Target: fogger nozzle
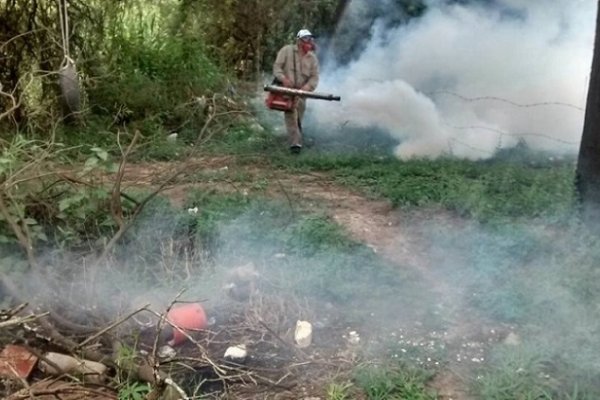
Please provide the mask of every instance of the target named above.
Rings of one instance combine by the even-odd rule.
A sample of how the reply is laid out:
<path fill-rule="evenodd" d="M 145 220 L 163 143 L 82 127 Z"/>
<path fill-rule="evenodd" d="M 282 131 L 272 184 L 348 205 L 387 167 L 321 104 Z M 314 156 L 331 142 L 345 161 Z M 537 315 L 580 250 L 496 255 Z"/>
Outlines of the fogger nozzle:
<path fill-rule="evenodd" d="M 306 91 L 298 89 L 289 88 L 281 86 L 273 85 L 264 85 L 264 91 L 286 95 L 317 99 L 323 100 L 334 101 L 340 101 L 342 97 L 331 94 L 329 94 L 314 92 Z"/>

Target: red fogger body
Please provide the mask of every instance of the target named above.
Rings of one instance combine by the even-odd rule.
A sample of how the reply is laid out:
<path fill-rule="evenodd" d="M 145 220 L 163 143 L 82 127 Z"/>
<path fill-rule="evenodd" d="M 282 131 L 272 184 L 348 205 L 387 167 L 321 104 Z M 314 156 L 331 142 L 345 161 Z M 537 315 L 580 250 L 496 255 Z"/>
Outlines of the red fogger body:
<path fill-rule="evenodd" d="M 265 101 L 266 106 L 270 109 L 281 111 L 291 111 L 294 106 L 294 98 L 297 97 L 309 98 L 332 101 L 339 101 L 341 100 L 340 96 L 336 96 L 331 94 L 326 94 L 301 90 L 275 85 L 264 85 L 264 91 L 269 92 Z"/>

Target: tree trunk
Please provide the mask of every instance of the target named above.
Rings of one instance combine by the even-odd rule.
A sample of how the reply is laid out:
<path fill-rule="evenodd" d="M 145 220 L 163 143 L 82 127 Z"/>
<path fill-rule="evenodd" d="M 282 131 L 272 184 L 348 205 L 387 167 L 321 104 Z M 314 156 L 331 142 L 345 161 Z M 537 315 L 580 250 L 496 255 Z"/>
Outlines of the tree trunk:
<path fill-rule="evenodd" d="M 583 130 L 582 138 L 579 152 L 576 176 L 576 186 L 579 197 L 583 219 L 596 231 L 600 233 L 600 22 L 600 5 L 597 11 L 596 33 L 594 49 Z"/>

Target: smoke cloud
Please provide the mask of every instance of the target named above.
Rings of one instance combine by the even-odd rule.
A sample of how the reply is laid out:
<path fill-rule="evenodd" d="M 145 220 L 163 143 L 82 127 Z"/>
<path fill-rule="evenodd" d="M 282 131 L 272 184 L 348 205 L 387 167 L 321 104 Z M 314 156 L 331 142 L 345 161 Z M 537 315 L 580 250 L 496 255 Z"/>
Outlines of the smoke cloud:
<path fill-rule="evenodd" d="M 435 157 L 446 154 L 472 159 L 489 158 L 498 149 L 512 147 L 523 139 L 532 149 L 565 155 L 577 152 L 583 124 L 584 111 L 594 38 L 595 2 L 591 0 L 563 0 L 550 2 L 517 0 L 498 0 L 477 4 L 449 4 L 431 0 L 424 15 L 390 27 L 389 20 L 383 17 L 373 23 L 368 43 L 364 46 L 359 38 L 352 38 L 362 50 L 353 60 L 343 65 L 335 62 L 324 63 L 319 91 L 341 94 L 342 104 L 322 102 L 309 106 L 310 117 L 315 119 L 322 131 L 334 132 L 349 127 L 383 129 L 400 142 L 394 152 L 401 158 L 420 157 Z M 365 12 L 363 1 L 350 2 L 343 18 L 356 22 Z M 348 32 L 347 24 L 343 19 L 337 32 Z"/>

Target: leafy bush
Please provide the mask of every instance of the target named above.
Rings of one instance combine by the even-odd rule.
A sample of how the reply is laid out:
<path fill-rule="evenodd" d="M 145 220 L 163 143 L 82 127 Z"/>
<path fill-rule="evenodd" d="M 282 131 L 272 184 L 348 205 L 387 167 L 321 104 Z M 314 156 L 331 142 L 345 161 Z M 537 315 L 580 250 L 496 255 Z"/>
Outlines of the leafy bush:
<path fill-rule="evenodd" d="M 85 160 L 82 167 L 73 172 L 73 177 L 66 178 L 54 167 L 54 163 L 61 160 L 64 145 L 33 141 L 17 136 L 9 146 L 5 148 L 0 156 L 0 186 L 4 204 L 4 208 L 0 214 L 0 243 L 11 245 L 27 240 L 35 247 L 42 244 L 49 247 L 72 248 L 89 244 L 90 238 L 95 239 L 112 233 L 116 225 L 112 219 L 109 210 L 110 192 L 102 186 L 81 184 L 79 179 L 93 171 L 109 171 L 113 166 L 106 151 L 97 147 L 88 147 L 89 156 Z M 13 223 L 21 227 L 25 239 L 19 238 Z"/>
<path fill-rule="evenodd" d="M 119 123 L 148 119 L 154 119 L 167 129 L 178 129 L 183 125 L 201 126 L 204 121 L 204 108 L 193 100 L 205 94 L 223 87 L 224 77 L 214 62 L 207 57 L 205 46 L 197 35 L 181 33 L 177 35 L 168 34 L 169 15 L 164 15 L 170 10 L 132 8 L 116 14 L 117 19 L 111 22 L 111 34 L 106 46 L 106 56 L 97 73 L 100 79 L 90 92 L 91 106 L 97 112 L 114 116 Z"/>

